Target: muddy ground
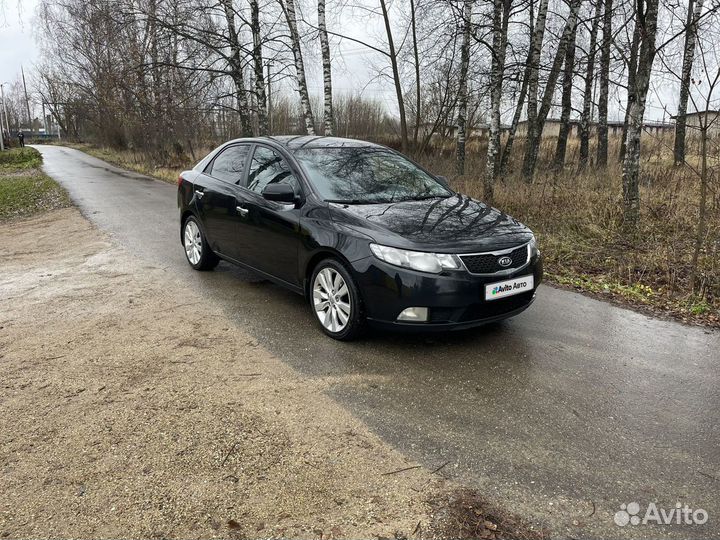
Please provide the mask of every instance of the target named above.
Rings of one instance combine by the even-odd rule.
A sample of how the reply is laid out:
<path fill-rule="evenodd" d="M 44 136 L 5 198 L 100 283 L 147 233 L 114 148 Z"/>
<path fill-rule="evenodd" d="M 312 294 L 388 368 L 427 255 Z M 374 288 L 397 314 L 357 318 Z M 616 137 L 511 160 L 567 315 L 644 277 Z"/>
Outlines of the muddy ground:
<path fill-rule="evenodd" d="M 329 381 L 299 375 L 232 324 L 217 309 L 177 283 L 168 271 L 139 263 L 93 228 L 73 207 L 5 225 L 0 233 L 0 533 L 4 537 L 331 537 L 420 536 L 432 526 L 431 501 L 447 489 L 441 476 L 419 467 L 392 473 L 416 465 L 382 442 L 359 421 L 322 394 Z"/>

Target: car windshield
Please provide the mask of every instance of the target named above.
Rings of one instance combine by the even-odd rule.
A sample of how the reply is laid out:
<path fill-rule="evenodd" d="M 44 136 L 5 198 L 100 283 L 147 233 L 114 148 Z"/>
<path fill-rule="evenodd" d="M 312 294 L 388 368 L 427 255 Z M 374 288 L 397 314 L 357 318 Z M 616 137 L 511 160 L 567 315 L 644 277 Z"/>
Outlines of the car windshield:
<path fill-rule="evenodd" d="M 352 204 L 366 204 L 449 197 L 452 193 L 433 177 L 397 153 L 381 148 L 349 148 L 309 148 L 296 151 L 295 156 L 305 168 L 312 184 L 325 201 Z"/>

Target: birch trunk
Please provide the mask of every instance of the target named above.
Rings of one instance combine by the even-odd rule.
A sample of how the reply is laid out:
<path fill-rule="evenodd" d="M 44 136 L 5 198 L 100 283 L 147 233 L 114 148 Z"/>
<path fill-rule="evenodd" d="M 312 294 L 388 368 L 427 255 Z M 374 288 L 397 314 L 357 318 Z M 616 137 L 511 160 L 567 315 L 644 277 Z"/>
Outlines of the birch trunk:
<path fill-rule="evenodd" d="M 612 40 L 612 26 L 613 0 L 605 0 L 603 23 L 603 36 L 601 52 L 600 73 L 600 83 L 598 105 L 598 124 L 597 128 L 598 140 L 596 163 L 597 167 L 606 167 L 608 156 L 608 128 L 607 124 L 608 114 L 609 81 L 610 56 Z"/>
<path fill-rule="evenodd" d="M 541 0 L 540 4 L 531 47 L 529 59 L 529 76 L 527 101 L 527 141 L 536 138 L 535 130 L 537 123 L 538 97 L 539 75 L 539 66 L 547 16 L 548 4 L 548 0 Z"/>
<path fill-rule="evenodd" d="M 468 78 L 470 45 L 472 12 L 472 0 L 464 0 L 463 15 L 463 35 L 462 39 L 458 97 L 458 121 L 456 155 L 456 167 L 458 176 L 465 174 L 465 152 L 467 120 L 468 88 Z"/>
<path fill-rule="evenodd" d="M 494 195 L 494 183 L 497 177 L 499 161 L 500 145 L 500 124 L 501 116 L 500 112 L 502 97 L 502 88 L 507 42 L 507 32 L 512 0 L 493 0 L 493 40 L 492 63 L 490 80 L 491 88 L 491 115 L 489 128 L 484 185 L 484 198 L 487 203 L 492 203 Z"/>
<path fill-rule="evenodd" d="M 539 8 L 537 22 L 534 18 L 533 8 L 531 0 L 530 7 L 530 44 L 522 81 L 521 87 L 514 114 L 502 154 L 498 173 L 498 177 L 506 174 L 509 161 L 514 144 L 516 132 L 520 121 L 528 92 L 530 75 L 533 68 L 532 61 L 533 49 L 533 45 L 538 38 L 542 43 L 542 36 L 538 37 L 537 32 L 539 28 L 544 34 L 544 22 L 541 29 L 539 25 L 541 17 L 541 13 L 543 21 L 547 13 L 547 2 L 542 0 Z"/>
<path fill-rule="evenodd" d="M 546 84 L 541 105 L 533 124 L 528 120 L 528 134 L 525 154 L 523 162 L 523 177 L 526 182 L 532 182 L 536 166 L 544 123 L 551 108 L 555 89 L 567 49 L 572 35 L 574 35 L 577 24 L 578 15 L 582 0 L 571 0 L 570 10 L 555 56 Z"/>
<path fill-rule="evenodd" d="M 260 31 L 259 10 L 258 0 L 250 0 L 251 16 L 251 30 L 253 38 L 253 65 L 256 100 L 256 110 L 258 121 L 258 131 L 261 136 L 269 134 L 264 75 L 262 51 L 262 43 Z"/>
<path fill-rule="evenodd" d="M 383 16 L 386 33 L 388 41 L 389 53 L 398 106 L 398 110 L 400 118 L 401 144 L 401 148 L 403 152 L 407 152 L 408 148 L 408 134 L 403 94 L 398 65 L 397 58 L 387 6 L 385 0 L 380 0 L 380 4 Z"/>
<path fill-rule="evenodd" d="M 306 133 L 309 135 L 315 135 L 315 130 L 314 119 L 311 107 L 307 85 L 299 35 L 297 27 L 297 19 L 294 0 L 286 0 L 283 6 L 290 35 L 295 67 L 302 114 L 304 120 Z"/>
<path fill-rule="evenodd" d="M 637 72 L 638 52 L 640 41 L 640 27 L 636 24 L 633 31 L 633 36 L 632 40 L 628 65 L 628 73 L 627 86 L 628 90 L 627 97 L 627 104 L 625 110 L 620 150 L 619 155 L 619 162 L 622 163 L 624 159 L 626 151 L 626 139 L 629 120 L 630 105 L 634 99 L 635 80 Z"/>
<path fill-rule="evenodd" d="M 411 18 L 411 24 L 413 47 L 413 51 L 415 67 L 415 116 L 413 136 L 413 149 L 417 150 L 418 145 L 419 129 L 421 121 L 421 92 L 420 69 L 420 60 L 417 35 L 416 21 L 415 0 L 410 0 Z"/>
<path fill-rule="evenodd" d="M 706 233 L 707 194 L 708 180 L 708 166 L 707 161 L 708 151 L 707 147 L 708 137 L 708 115 L 706 114 L 701 124 L 701 146 L 700 199 L 698 221 L 691 264 L 692 272 L 691 270 L 690 282 L 694 292 L 697 292 L 696 281 L 697 270 L 700 253 Z"/>
<path fill-rule="evenodd" d="M 652 66 L 656 52 L 655 45 L 658 11 L 658 0 L 647 0 L 645 13 L 642 12 L 643 0 L 638 0 L 637 24 L 640 25 L 641 41 L 634 93 L 635 98 L 630 105 L 628 128 L 626 140 L 626 153 L 623 163 L 623 201 L 624 221 L 626 230 L 635 232 L 639 220 L 640 204 L 639 184 L 640 164 L 640 138 L 646 102 L 647 93 L 649 88 Z"/>
<path fill-rule="evenodd" d="M 576 44 L 576 28 L 574 28 L 571 34 L 565 55 L 562 87 L 561 110 L 561 119 L 554 160 L 554 166 L 557 171 L 562 170 L 564 166 L 567 146 L 567 142 L 570 130 L 570 119 L 572 104 L 572 96 L 574 67 Z"/>
<path fill-rule="evenodd" d="M 318 25 L 321 48 L 323 71 L 324 105 L 324 134 L 331 137 L 334 133 L 334 125 L 335 123 L 333 109 L 332 78 L 331 71 L 331 61 L 328 35 L 326 26 L 325 7 L 325 0 L 318 0 Z"/>
<path fill-rule="evenodd" d="M 703 0 L 689 0 L 682 68 L 678 110 L 676 118 L 676 122 L 674 146 L 674 161 L 677 166 L 684 162 L 685 157 L 686 117 L 689 94 L 690 80 L 693 65 L 697 32 L 697 22 L 701 14 L 703 4 Z"/>
<path fill-rule="evenodd" d="M 589 159 L 589 152 L 590 130 L 592 118 L 592 97 L 594 78 L 597 37 L 603 4 L 602 0 L 596 0 L 594 16 L 590 32 L 590 43 L 588 53 L 587 65 L 584 80 L 583 104 L 580 125 L 580 138 L 579 165 L 581 170 L 587 166 Z"/>
<path fill-rule="evenodd" d="M 253 135 L 247 96 L 242 68 L 241 49 L 235 24 L 235 12 L 232 4 L 232 0 L 221 0 L 223 6 L 228 32 L 228 36 L 230 47 L 229 63 L 231 71 L 231 76 L 236 88 L 236 96 L 238 111 L 240 118 L 242 136 L 249 137 Z"/>

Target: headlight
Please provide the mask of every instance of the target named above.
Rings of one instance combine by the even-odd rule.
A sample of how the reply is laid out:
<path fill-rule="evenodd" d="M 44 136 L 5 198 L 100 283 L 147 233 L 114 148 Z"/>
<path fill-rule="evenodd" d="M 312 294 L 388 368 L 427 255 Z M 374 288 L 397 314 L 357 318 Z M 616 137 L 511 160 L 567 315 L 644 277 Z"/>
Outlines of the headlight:
<path fill-rule="evenodd" d="M 370 244 L 370 248 L 373 254 L 378 258 L 390 264 L 419 271 L 433 273 L 439 273 L 444 269 L 460 269 L 460 264 L 456 256 L 448 254 L 438 254 L 432 253 L 411 251 L 374 244 Z"/>
<path fill-rule="evenodd" d="M 528 245 L 530 253 L 530 257 L 532 257 L 540 254 L 537 243 L 536 238 L 533 236 L 530 241 Z"/>

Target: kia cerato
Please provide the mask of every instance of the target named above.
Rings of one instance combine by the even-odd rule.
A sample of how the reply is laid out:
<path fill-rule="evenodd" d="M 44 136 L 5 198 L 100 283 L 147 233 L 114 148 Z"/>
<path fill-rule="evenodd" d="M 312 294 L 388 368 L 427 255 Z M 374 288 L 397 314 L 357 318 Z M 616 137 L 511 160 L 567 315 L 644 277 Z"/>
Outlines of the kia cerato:
<path fill-rule="evenodd" d="M 321 329 L 332 338 L 350 341 L 367 325 L 412 330 L 437 330 L 467 328 L 517 315 L 531 304 L 543 275 L 542 259 L 532 232 L 512 217 L 473 198 L 452 191 L 445 179 L 434 175 L 396 151 L 370 142 L 328 137 L 288 136 L 239 139 L 221 145 L 178 179 L 178 202 L 180 209 L 181 240 L 189 265 L 198 270 L 213 269 L 221 259 L 242 266 L 305 297 Z"/>

